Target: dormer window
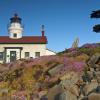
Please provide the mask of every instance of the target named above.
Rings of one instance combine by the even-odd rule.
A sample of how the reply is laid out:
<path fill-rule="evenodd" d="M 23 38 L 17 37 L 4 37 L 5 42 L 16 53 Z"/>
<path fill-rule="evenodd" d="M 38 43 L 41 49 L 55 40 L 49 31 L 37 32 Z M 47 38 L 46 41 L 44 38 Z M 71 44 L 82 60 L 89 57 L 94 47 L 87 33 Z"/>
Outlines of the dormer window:
<path fill-rule="evenodd" d="M 13 37 L 17 37 L 17 34 L 15 33 L 14 32 Z"/>

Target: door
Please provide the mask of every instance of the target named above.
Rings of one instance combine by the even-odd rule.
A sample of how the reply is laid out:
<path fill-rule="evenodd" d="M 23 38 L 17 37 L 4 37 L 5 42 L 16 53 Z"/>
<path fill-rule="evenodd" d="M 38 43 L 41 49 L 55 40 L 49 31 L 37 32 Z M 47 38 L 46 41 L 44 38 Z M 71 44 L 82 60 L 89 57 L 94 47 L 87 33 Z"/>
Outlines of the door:
<path fill-rule="evenodd" d="M 16 60 L 16 51 L 10 51 L 10 62 L 12 62 Z"/>

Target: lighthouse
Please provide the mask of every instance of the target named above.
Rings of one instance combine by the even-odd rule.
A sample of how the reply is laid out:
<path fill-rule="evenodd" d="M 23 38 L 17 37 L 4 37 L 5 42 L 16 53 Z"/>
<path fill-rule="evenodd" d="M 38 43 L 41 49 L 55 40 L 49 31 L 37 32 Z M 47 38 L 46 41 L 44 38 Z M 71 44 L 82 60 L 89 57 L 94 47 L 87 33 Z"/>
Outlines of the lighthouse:
<path fill-rule="evenodd" d="M 23 31 L 24 29 L 21 21 L 23 20 L 16 14 L 13 14 L 15 15 L 11 18 L 10 19 L 9 25 L 7 29 L 8 29 L 9 36 L 0 36 L 0 63 L 6 63 L 15 62 L 16 60 L 23 59 L 37 58 L 41 56 L 55 55 L 56 53 L 49 49 L 47 49 L 47 46 L 46 46 L 48 42 L 46 35 L 45 37 L 45 32 L 44 25 L 42 25 L 41 30 L 41 32 L 42 34 L 38 36 L 25 36 L 23 35 Z"/>
<path fill-rule="evenodd" d="M 22 19 L 20 17 L 19 18 L 17 14 L 13 14 L 15 15 L 11 18 L 10 19 L 10 23 L 8 28 L 9 38 L 15 39 L 19 39 L 22 38 L 23 31 L 23 27 L 21 21 Z"/>

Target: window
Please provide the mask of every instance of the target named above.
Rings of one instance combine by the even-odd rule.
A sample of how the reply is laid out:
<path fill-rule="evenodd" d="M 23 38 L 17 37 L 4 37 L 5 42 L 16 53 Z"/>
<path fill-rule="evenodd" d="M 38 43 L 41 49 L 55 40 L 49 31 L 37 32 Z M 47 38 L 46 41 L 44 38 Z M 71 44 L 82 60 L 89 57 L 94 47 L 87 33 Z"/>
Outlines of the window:
<path fill-rule="evenodd" d="M 13 37 L 17 37 L 17 34 L 15 33 L 14 32 Z"/>
<path fill-rule="evenodd" d="M 25 52 L 25 58 L 29 57 L 30 55 L 30 53 L 29 52 Z"/>
<path fill-rule="evenodd" d="M 0 60 L 3 60 L 3 52 L 0 52 Z"/>
<path fill-rule="evenodd" d="M 35 52 L 35 56 L 36 58 L 40 57 L 40 52 Z"/>

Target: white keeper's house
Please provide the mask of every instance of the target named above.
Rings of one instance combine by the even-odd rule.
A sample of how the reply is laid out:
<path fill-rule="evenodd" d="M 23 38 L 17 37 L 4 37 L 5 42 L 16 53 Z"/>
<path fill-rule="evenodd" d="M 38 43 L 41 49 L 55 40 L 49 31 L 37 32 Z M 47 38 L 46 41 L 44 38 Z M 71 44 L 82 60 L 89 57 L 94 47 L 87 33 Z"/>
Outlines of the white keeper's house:
<path fill-rule="evenodd" d="M 56 53 L 46 48 L 47 40 L 46 36 L 44 34 L 44 28 L 43 24 L 42 27 L 41 36 L 23 36 L 23 26 L 21 22 L 21 17 L 20 19 L 16 13 L 14 16 L 15 17 L 10 18 L 10 23 L 8 27 L 8 30 L 9 36 L 0 36 L 0 63 L 7 63 L 12 62 L 16 60 L 24 58 L 25 59 L 32 57 L 32 58 L 36 58 L 42 56 L 51 55 L 55 55 Z"/>

